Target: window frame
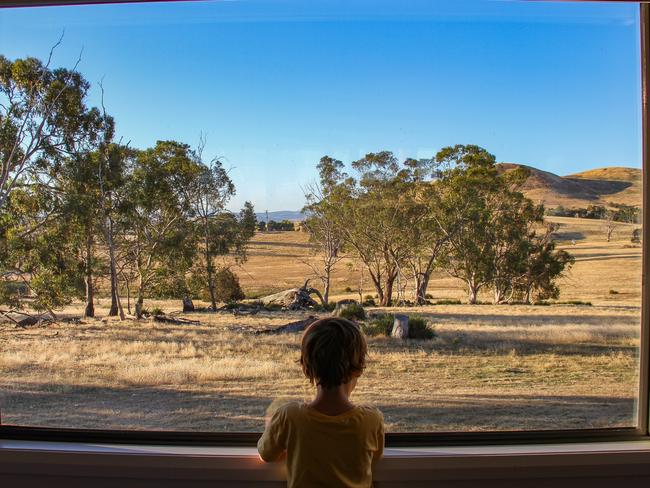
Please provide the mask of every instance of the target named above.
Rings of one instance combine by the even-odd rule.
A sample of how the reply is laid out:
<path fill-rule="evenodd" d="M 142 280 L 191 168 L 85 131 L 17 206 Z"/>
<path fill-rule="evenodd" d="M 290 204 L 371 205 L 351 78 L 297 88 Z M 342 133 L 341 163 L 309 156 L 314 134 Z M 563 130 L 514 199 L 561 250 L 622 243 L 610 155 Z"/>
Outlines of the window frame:
<path fill-rule="evenodd" d="M 650 272 L 650 213 L 649 189 L 650 185 L 650 108 L 648 98 L 650 94 L 650 4 L 634 1 L 640 8 L 640 27 L 642 138 L 642 179 L 643 183 L 642 244 L 642 292 L 640 340 L 638 355 L 639 379 L 637 405 L 637 427 L 558 430 L 487 431 L 475 432 L 410 432 L 386 434 L 386 447 L 445 446 L 531 444 L 650 440 L 650 301 L 648 283 Z M 175 431 L 77 429 L 3 425 L 0 417 L 0 439 L 54 442 L 139 444 L 193 446 L 255 446 L 260 432 L 197 432 Z M 8 1 L 0 0 L 0 8 L 60 6 L 89 4 L 162 2 L 172 0 L 64 0 L 42 1 L 18 0 Z"/>

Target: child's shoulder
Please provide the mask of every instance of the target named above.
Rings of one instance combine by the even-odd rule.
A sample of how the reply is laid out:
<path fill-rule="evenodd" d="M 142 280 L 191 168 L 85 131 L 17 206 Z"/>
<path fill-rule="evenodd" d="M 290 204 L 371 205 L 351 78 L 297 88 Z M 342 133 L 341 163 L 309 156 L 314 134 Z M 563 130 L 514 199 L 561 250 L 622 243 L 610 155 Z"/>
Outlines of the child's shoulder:
<path fill-rule="evenodd" d="M 276 412 L 280 415 L 287 417 L 292 417 L 301 413 L 304 408 L 305 404 L 303 402 L 293 401 L 284 402 L 278 406 Z"/>
<path fill-rule="evenodd" d="M 384 419 L 383 415 L 381 411 L 375 407 L 364 405 L 357 405 L 356 407 L 363 416 L 367 418 L 369 422 L 374 422 L 383 424 Z"/>

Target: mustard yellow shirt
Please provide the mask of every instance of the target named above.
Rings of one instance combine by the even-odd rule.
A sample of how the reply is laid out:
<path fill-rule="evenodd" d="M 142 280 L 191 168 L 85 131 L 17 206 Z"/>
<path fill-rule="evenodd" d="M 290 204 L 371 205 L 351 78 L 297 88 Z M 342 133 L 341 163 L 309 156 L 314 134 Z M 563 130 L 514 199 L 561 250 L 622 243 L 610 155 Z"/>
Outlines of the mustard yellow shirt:
<path fill-rule="evenodd" d="M 286 452 L 288 487 L 339 487 L 366 488 L 372 486 L 372 464 L 382 456 L 384 445 L 384 427 L 382 414 L 376 408 L 357 406 L 337 416 L 328 416 L 300 403 L 289 403 L 279 408 L 272 417 L 264 433 L 258 442 L 258 450 L 262 459 L 266 461 L 276 461 Z"/>

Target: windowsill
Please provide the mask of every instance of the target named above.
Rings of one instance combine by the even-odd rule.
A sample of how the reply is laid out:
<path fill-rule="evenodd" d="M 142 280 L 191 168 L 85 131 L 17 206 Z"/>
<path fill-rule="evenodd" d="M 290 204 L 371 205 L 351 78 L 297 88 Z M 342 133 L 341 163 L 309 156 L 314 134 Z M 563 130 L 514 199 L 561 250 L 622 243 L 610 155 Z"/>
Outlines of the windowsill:
<path fill-rule="evenodd" d="M 0 474 L 17 474 L 114 478 L 232 480 L 265 481 L 283 481 L 285 477 L 283 465 L 277 463 L 267 464 L 258 459 L 256 449 L 245 447 L 201 447 L 93 444 L 0 440 Z M 562 476 L 599 476 L 599 474 L 627 476 L 650 476 L 650 440 L 564 444 L 402 448 L 387 449 L 385 455 L 376 468 L 374 477 L 376 481 L 499 478 L 546 478 Z"/>

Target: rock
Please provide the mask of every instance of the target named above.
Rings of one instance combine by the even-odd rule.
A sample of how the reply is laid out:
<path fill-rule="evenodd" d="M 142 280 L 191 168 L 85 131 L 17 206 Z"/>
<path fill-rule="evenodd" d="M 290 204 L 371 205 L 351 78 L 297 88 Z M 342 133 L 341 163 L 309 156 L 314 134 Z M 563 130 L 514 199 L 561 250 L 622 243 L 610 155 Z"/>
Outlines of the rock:
<path fill-rule="evenodd" d="M 408 339 L 409 327 L 408 321 L 409 319 L 408 315 L 398 314 L 394 314 L 394 322 L 391 334 L 391 336 L 401 339 Z"/>

